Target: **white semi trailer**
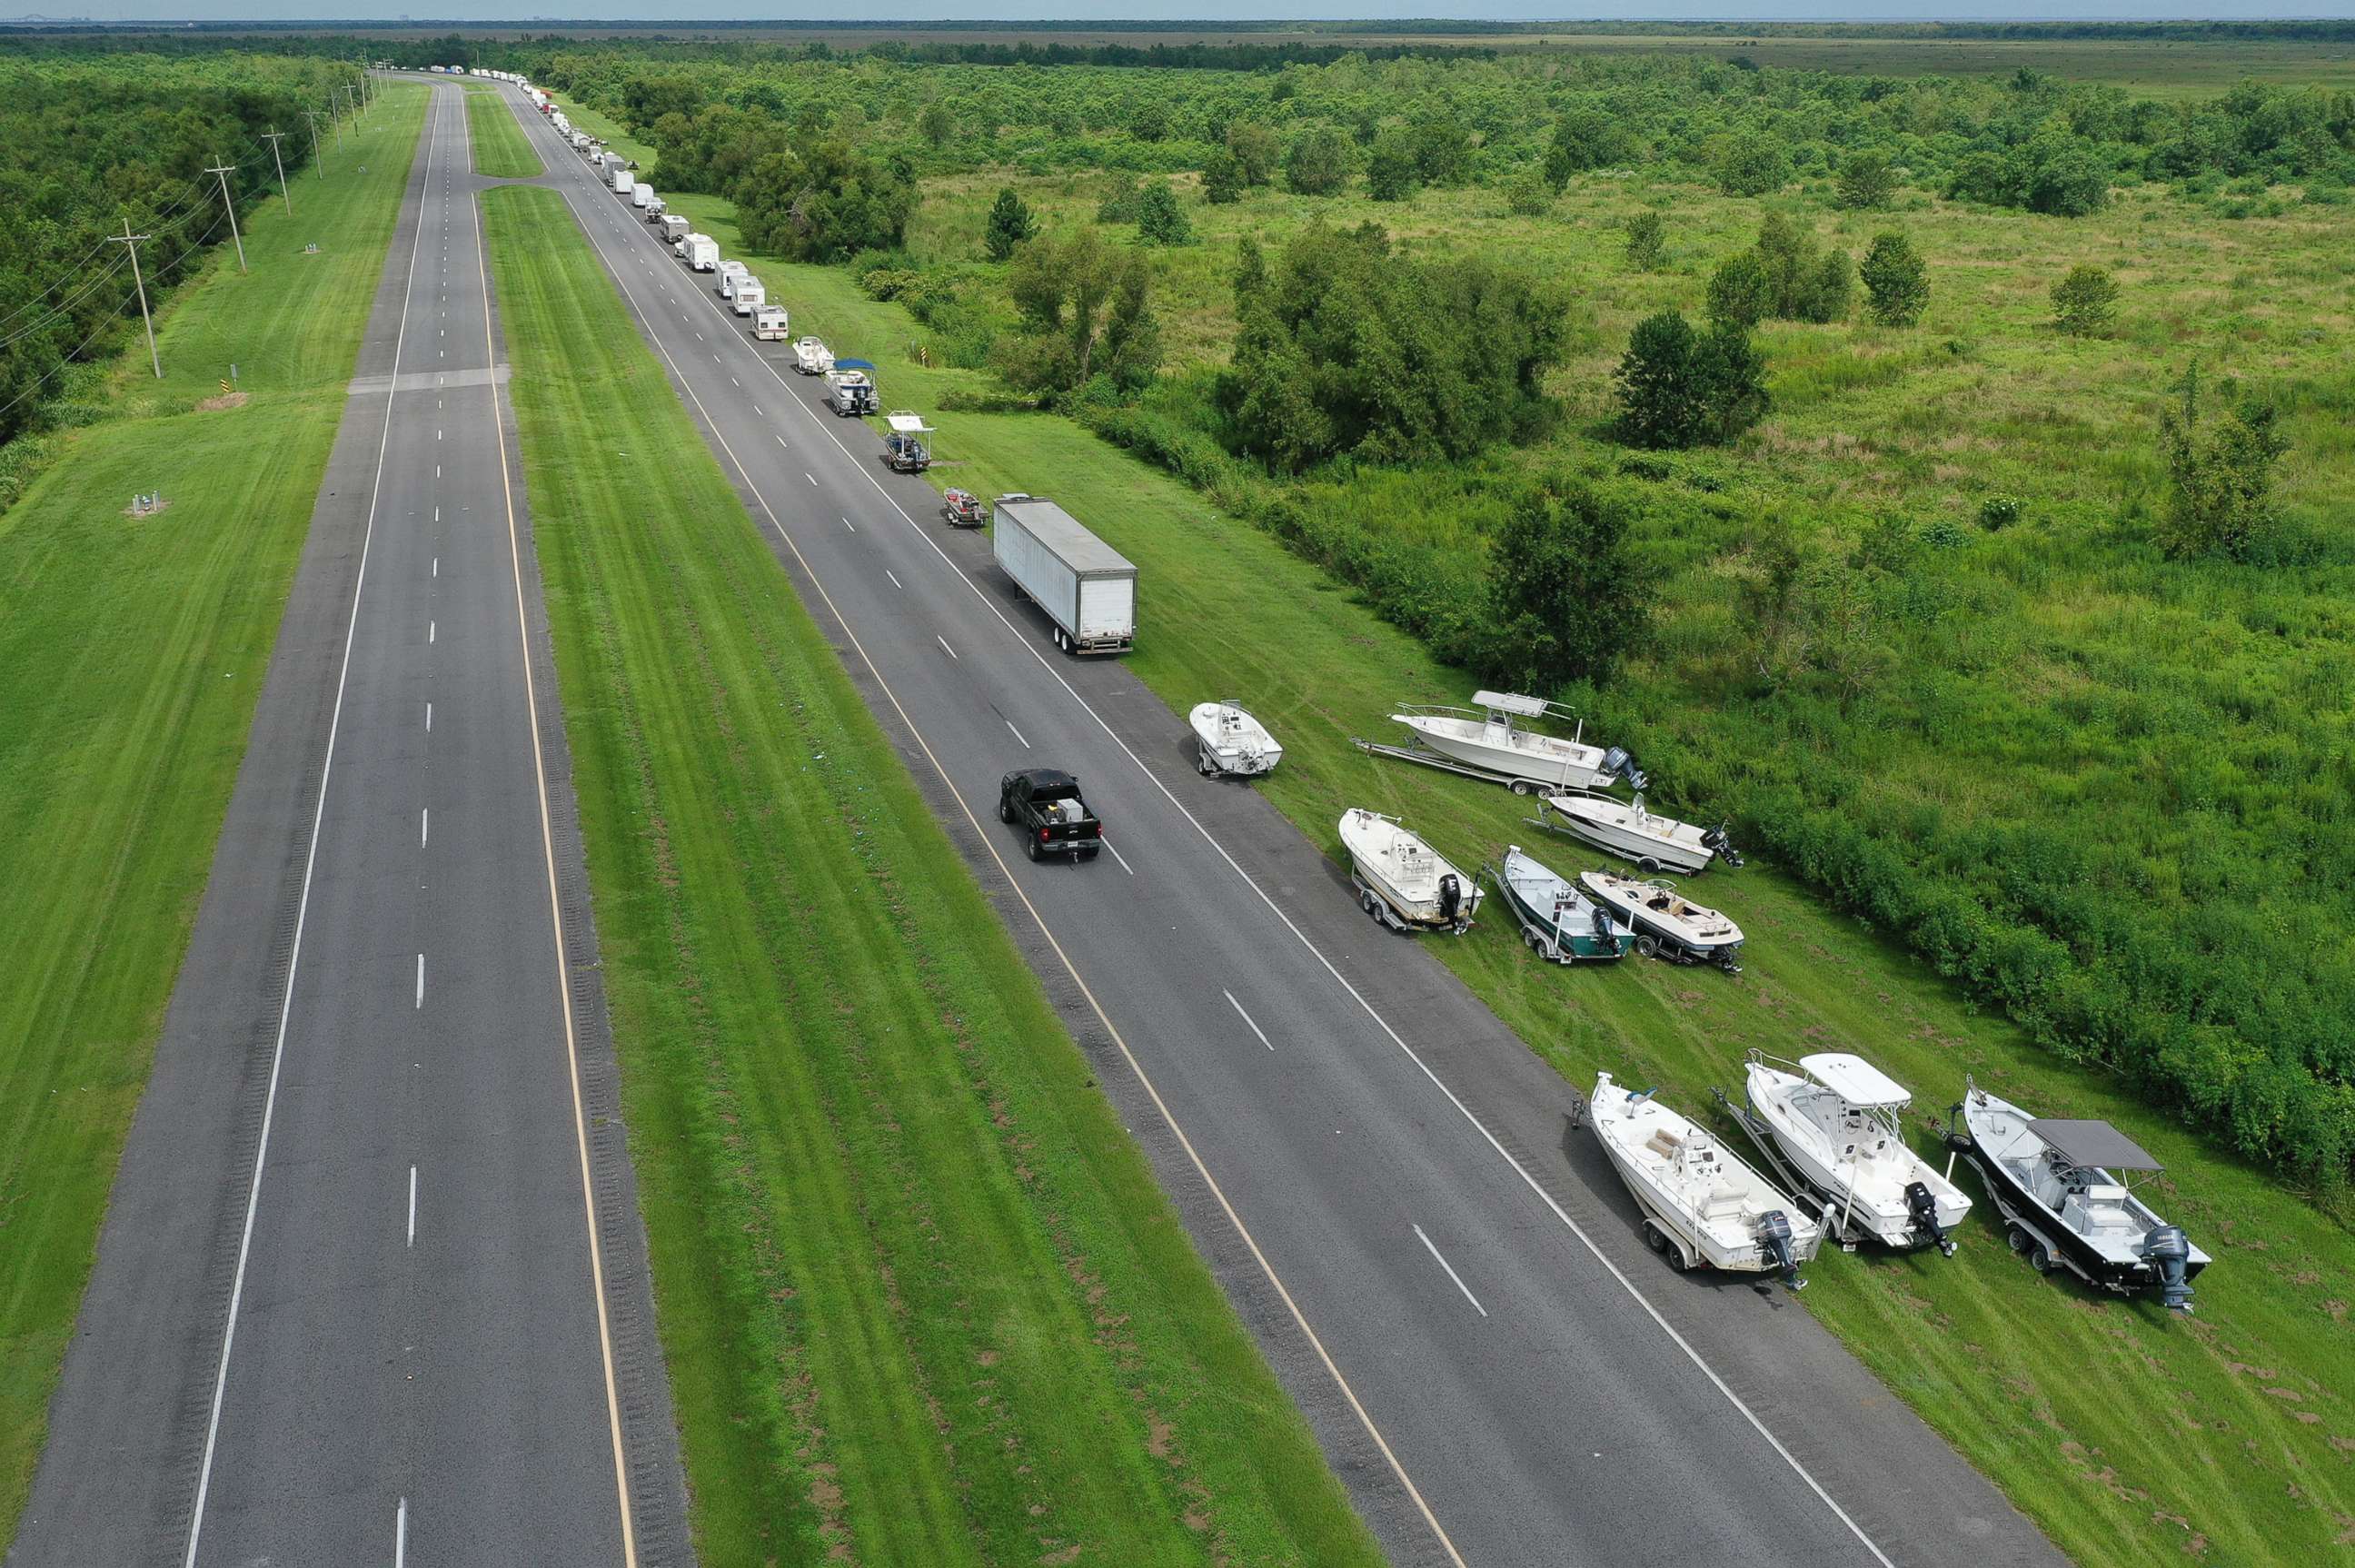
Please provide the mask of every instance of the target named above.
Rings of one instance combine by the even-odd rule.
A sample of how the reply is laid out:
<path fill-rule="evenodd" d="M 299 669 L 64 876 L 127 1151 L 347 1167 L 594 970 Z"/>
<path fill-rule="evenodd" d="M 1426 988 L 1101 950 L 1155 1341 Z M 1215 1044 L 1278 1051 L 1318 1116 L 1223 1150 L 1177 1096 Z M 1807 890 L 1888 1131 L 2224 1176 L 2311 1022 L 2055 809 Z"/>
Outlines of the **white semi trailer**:
<path fill-rule="evenodd" d="M 1024 494 L 997 496 L 992 530 L 993 556 L 1012 580 L 1045 611 L 1054 624 L 1053 639 L 1059 649 L 1082 655 L 1118 653 L 1132 648 L 1135 641 L 1136 568 L 1050 500 Z"/>

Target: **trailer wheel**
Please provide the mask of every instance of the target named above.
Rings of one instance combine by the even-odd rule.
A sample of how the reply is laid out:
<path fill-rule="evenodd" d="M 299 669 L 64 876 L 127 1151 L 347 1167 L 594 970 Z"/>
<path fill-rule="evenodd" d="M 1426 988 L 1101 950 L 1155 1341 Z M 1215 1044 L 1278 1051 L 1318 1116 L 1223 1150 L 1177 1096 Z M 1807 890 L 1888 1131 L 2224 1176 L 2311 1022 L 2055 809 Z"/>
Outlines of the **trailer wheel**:
<path fill-rule="evenodd" d="M 1515 779 L 1509 783 L 1509 790 L 1518 796 L 1526 796 L 1532 793 L 1537 787 L 1533 782 L 1526 779 Z"/>
<path fill-rule="evenodd" d="M 1638 869 L 1647 875 L 1655 875 L 1660 870 L 1660 864 L 1655 857 L 1642 857 L 1637 861 Z"/>
<path fill-rule="evenodd" d="M 2007 1242 L 2010 1251 L 2017 1254 L 2026 1254 L 2032 1244 L 2031 1240 L 2024 1227 L 2015 1221 L 2007 1226 Z"/>
<path fill-rule="evenodd" d="M 1646 933 L 1636 934 L 1636 946 L 1638 955 L 1649 958 L 1659 956 L 1660 944 L 1657 938 Z"/>
<path fill-rule="evenodd" d="M 2031 1246 L 2028 1255 L 2031 1267 L 2040 1275 L 2049 1275 L 2056 1264 L 2049 1250 L 2040 1242 Z"/>
<path fill-rule="evenodd" d="M 1671 1239 L 1666 1253 L 1666 1257 L 1672 1271 L 1680 1274 L 1687 1272 L 1692 1264 L 1680 1243 Z"/>
<path fill-rule="evenodd" d="M 1668 1250 L 1668 1240 L 1666 1234 L 1656 1222 L 1647 1219 L 1644 1221 L 1643 1235 L 1646 1245 L 1657 1253 L 1666 1253 Z"/>

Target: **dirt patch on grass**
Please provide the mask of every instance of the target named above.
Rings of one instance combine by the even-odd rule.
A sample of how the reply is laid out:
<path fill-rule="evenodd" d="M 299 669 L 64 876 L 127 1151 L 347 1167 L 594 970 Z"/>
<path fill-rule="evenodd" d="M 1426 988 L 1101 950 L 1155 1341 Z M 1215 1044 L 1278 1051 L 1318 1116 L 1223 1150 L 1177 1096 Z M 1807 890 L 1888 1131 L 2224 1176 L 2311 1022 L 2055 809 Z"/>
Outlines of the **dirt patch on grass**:
<path fill-rule="evenodd" d="M 250 400 L 250 394 L 240 390 L 215 396 L 199 400 L 194 407 L 199 411 L 215 411 L 242 408 Z"/>

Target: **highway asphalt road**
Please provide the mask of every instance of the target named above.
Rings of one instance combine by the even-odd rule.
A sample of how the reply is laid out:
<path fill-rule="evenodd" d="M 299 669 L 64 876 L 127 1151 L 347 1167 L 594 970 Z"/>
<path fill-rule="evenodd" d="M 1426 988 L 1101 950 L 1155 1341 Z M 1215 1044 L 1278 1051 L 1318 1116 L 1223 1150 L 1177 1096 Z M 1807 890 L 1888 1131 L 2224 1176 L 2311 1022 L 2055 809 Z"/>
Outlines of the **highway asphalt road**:
<path fill-rule="evenodd" d="M 755 518 L 1042 976 L 1241 1309 L 1396 1562 L 1419 1563 L 2051 1563 L 2060 1557 L 1994 1489 L 1786 1297 L 1738 1282 L 1671 1275 L 1640 1245 L 1632 1208 L 1587 1134 L 1567 1131 L 1568 1087 L 1430 956 L 1364 919 L 1338 869 L 1247 788 L 1199 779 L 1182 722 L 1115 661 L 1077 662 L 1050 650 L 1044 619 L 989 561 L 986 539 L 946 529 L 928 484 L 885 472 L 874 432 L 820 411 L 817 381 L 792 375 L 784 344 L 754 344 L 741 321 L 508 89 L 508 100 Z M 993 810 L 1000 773 L 1026 763 L 1077 773 L 1115 851 L 1088 866 L 1028 863 Z M 1152 583 L 1141 584 L 1141 638 L 1197 635 L 1155 620 Z"/>
<path fill-rule="evenodd" d="M 26 1565 L 684 1563 L 684 1490 L 647 1305 L 642 1246 L 617 1125 L 591 1135 L 613 1087 L 565 758 L 482 245 L 463 94 L 436 88 L 349 402 L 148 1090 L 133 1128 L 13 1563 Z"/>

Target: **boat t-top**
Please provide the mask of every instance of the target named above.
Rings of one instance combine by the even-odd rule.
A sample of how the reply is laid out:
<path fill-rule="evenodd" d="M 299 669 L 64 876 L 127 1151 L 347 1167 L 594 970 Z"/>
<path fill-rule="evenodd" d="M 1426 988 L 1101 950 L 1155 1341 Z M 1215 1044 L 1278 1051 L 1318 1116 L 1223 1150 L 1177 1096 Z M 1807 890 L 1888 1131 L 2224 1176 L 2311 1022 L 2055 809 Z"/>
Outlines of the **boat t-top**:
<path fill-rule="evenodd" d="M 1465 771 L 1507 782 L 1519 794 L 1550 789 L 1607 789 L 1619 779 L 1640 790 L 1647 780 L 1624 748 L 1601 748 L 1582 741 L 1582 724 L 1570 709 L 1538 697 L 1481 690 L 1472 699 L 1476 709 L 1424 704 L 1403 704 L 1391 718 L 1412 731 L 1414 747 L 1381 749 L 1414 760 L 1429 760 L 1415 753 L 1422 747 Z M 1573 736 L 1567 739 L 1529 727 L 1529 722 L 1547 719 L 1572 724 Z"/>
<path fill-rule="evenodd" d="M 1597 1138 L 1646 1217 L 1645 1241 L 1679 1271 L 1700 1264 L 1728 1272 L 1776 1273 L 1792 1290 L 1805 1288 L 1797 1266 L 1814 1256 L 1822 1241 L 1823 1228 L 1769 1181 L 1725 1148 L 1712 1134 L 1659 1103 L 1651 1090 L 1630 1093 L 1601 1072 L 1585 1109 Z"/>
<path fill-rule="evenodd" d="M 1838 1237 L 1861 1236 L 1899 1250 L 1934 1246 L 1948 1256 L 1955 1250 L 1950 1234 L 1969 1211 L 1968 1197 L 1910 1147 L 1900 1122 L 1911 1093 L 1860 1057 L 1848 1052 L 1817 1052 L 1790 1062 L 1753 1050 L 1748 1053 L 1744 1087 L 1750 1113 L 1740 1119 L 1772 1161 L 1824 1198 L 1827 1226 Z"/>
<path fill-rule="evenodd" d="M 1545 960 L 1566 965 L 1586 961 L 1611 961 L 1622 958 L 1632 945 L 1632 933 L 1609 912 L 1585 896 L 1575 885 L 1529 856 L 1517 845 L 1509 845 L 1499 867 L 1483 868 L 1519 924 L 1526 943 Z"/>
<path fill-rule="evenodd" d="M 1634 929 L 1637 953 L 1684 963 L 1713 962 L 1732 975 L 1740 973 L 1739 955 L 1744 936 L 1739 925 L 1721 912 L 1690 901 L 1663 879 L 1642 880 L 1599 869 L 1582 872 L 1578 880 L 1587 892 Z"/>
<path fill-rule="evenodd" d="M 1189 713 L 1189 726 L 1197 741 L 1197 769 L 1207 777 L 1249 777 L 1270 773 L 1282 759 L 1283 750 L 1263 722 L 1231 699 L 1198 704 Z"/>
<path fill-rule="evenodd" d="M 1724 827 L 1707 828 L 1648 812 L 1640 789 L 1629 803 L 1593 790 L 1550 792 L 1542 798 L 1538 826 L 1561 828 L 1630 862 L 1647 873 L 1665 870 L 1695 875 L 1721 859 L 1730 866 L 1741 866 L 1742 859 L 1729 840 Z"/>
<path fill-rule="evenodd" d="M 1966 1093 L 1949 1116 L 1948 1146 L 1977 1169 L 1997 1209 L 2006 1218 L 2009 1243 L 2041 1274 L 2062 1266 L 2094 1285 L 2126 1296 L 2156 1292 L 2166 1308 L 2191 1312 L 2191 1281 L 2211 1260 L 2177 1227 L 2165 1221 L 2127 1186 L 2126 1174 L 2159 1171 L 2159 1162 L 2115 1127 L 2104 1121 L 2038 1118 L 1966 1081 Z"/>
<path fill-rule="evenodd" d="M 1433 929 L 1459 935 L 1469 930 L 1482 895 L 1476 880 L 1458 871 L 1396 818 L 1355 806 L 1342 815 L 1339 834 L 1353 860 L 1353 882 L 1366 912 L 1393 929 L 1410 933 Z"/>

